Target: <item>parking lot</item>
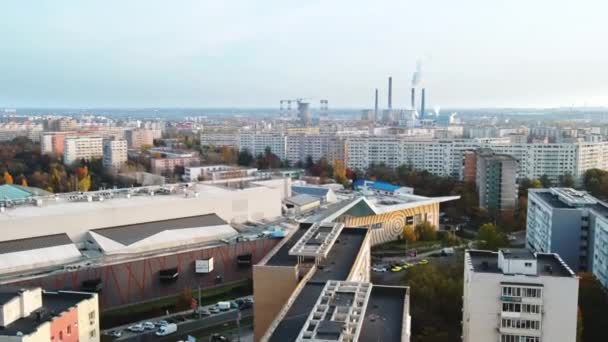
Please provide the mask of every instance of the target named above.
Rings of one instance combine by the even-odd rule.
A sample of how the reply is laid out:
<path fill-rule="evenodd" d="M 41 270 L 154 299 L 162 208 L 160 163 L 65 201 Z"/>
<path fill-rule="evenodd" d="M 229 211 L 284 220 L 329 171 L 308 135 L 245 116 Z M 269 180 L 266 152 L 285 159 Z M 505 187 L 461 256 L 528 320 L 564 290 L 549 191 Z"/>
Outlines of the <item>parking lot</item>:
<path fill-rule="evenodd" d="M 246 296 L 229 302 L 233 304 L 228 308 L 219 309 L 217 304 L 204 306 L 199 308 L 196 313 L 191 310 L 184 312 L 156 318 L 112 328 L 102 331 L 105 340 L 124 341 L 174 341 L 178 340 L 180 336 L 185 336 L 189 333 L 220 325 L 231 322 L 236 322 L 237 319 L 243 319 L 252 317 L 252 307 L 253 301 L 251 296 Z M 169 324 L 175 324 L 178 330 L 165 336 L 157 336 L 160 327 Z"/>

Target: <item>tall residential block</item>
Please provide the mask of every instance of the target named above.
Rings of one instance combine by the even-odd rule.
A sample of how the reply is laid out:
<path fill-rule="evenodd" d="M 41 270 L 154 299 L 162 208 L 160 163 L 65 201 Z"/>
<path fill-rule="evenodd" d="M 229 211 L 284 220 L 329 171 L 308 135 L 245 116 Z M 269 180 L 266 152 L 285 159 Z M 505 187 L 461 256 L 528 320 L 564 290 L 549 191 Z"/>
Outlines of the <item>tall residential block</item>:
<path fill-rule="evenodd" d="M 465 252 L 463 311 L 463 342 L 491 341 L 511 342 L 576 341 L 577 324 L 578 278 L 557 254 L 534 253 L 524 249 L 506 250 L 496 252 L 473 250 L 469 250 Z"/>
<path fill-rule="evenodd" d="M 102 137 L 96 136 L 82 136 L 78 137 L 66 137 L 64 140 L 63 156 L 64 164 L 69 165 L 79 160 L 90 160 L 94 158 L 101 158 L 103 155 L 103 149 L 102 147 L 103 141 Z"/>
<path fill-rule="evenodd" d="M 102 162 L 104 167 L 109 168 L 119 169 L 127 160 L 127 141 L 120 139 L 108 139 L 103 141 L 103 158 Z"/>
<path fill-rule="evenodd" d="M 495 154 L 490 150 L 481 150 L 477 152 L 476 165 L 476 182 L 480 207 L 495 213 L 501 211 L 514 210 L 517 203 L 518 188 L 517 183 L 517 160 L 509 155 L 503 155 Z"/>
<path fill-rule="evenodd" d="M 134 149 L 139 149 L 143 146 L 152 146 L 155 138 L 160 138 L 160 131 L 157 133 L 155 133 L 155 130 L 147 129 L 133 129 L 125 131 L 125 137 L 127 141 L 129 148 Z"/>
<path fill-rule="evenodd" d="M 528 205 L 526 239 L 527 247 L 536 251 L 558 253 L 570 267 L 576 271 L 591 271 L 604 287 L 608 287 L 608 206 L 603 202 L 584 192 L 568 188 L 551 188 L 549 189 L 530 189 L 528 195 Z"/>

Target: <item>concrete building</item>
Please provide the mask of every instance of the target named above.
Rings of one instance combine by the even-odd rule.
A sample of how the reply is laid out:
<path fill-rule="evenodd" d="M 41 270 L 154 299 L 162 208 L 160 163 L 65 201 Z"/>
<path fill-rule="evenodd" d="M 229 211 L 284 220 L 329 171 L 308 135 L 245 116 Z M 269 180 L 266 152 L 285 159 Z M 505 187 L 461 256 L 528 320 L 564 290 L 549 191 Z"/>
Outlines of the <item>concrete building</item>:
<path fill-rule="evenodd" d="M 7 232 L 0 237 L 0 288 L 14 287 L 19 288 L 36 286 L 51 290 L 68 290 L 98 292 L 102 309 L 108 309 L 177 294 L 192 286 L 213 287 L 229 283 L 245 281 L 251 277 L 251 266 L 262 258 L 278 241 L 267 237 L 263 232 L 268 229 L 281 230 L 290 227 L 279 223 L 273 224 L 281 215 L 281 203 L 289 186 L 282 178 L 264 181 L 228 183 L 215 185 L 193 184 L 178 184 L 100 191 L 81 194 L 61 194 L 36 198 L 32 207 L 31 202 L 5 209 L 0 215 L 0 229 Z M 195 260 L 215 260 L 213 271 L 204 274 L 196 271 Z M 260 227 L 244 222 L 266 222 Z"/>
<path fill-rule="evenodd" d="M 90 160 L 94 158 L 99 158 L 103 157 L 103 139 L 99 136 L 81 136 L 79 137 L 68 137 L 64 138 L 63 156 L 64 164 L 69 165 L 79 160 Z"/>
<path fill-rule="evenodd" d="M 224 165 L 208 165 L 204 166 L 193 166 L 185 167 L 184 180 L 188 181 L 209 180 L 213 181 L 238 178 L 252 177 L 257 173 L 258 169 L 256 168 L 246 168 Z"/>
<path fill-rule="evenodd" d="M 491 212 L 510 211 L 515 210 L 517 203 L 518 194 L 517 175 L 517 162 L 512 156 L 495 154 L 490 150 L 480 150 L 477 152 L 476 169 L 476 183 L 478 192 L 479 206 Z"/>
<path fill-rule="evenodd" d="M 578 298 L 578 279 L 574 273 L 561 259 L 557 254 L 533 253 L 527 250 L 509 250 L 505 249 L 498 252 L 471 250 L 465 252 L 463 311 L 463 342 L 490 341 L 511 342 L 576 341 Z"/>
<path fill-rule="evenodd" d="M 97 294 L 91 293 L 66 291 L 48 292 L 37 287 L 12 290 L 8 288 L 0 289 L 0 342 L 15 342 L 42 342 L 55 341 L 76 342 L 80 341 L 95 342 L 100 341 L 99 318 L 99 311 Z"/>
<path fill-rule="evenodd" d="M 201 146 L 227 147 L 238 148 L 239 146 L 239 133 L 235 129 L 230 131 L 220 131 L 216 132 L 210 131 L 203 131 L 200 135 Z"/>
<path fill-rule="evenodd" d="M 303 224 L 278 245 L 261 261 L 253 269 L 254 297 L 254 341 L 261 341 L 358 341 L 409 341 L 411 320 L 409 309 L 409 289 L 405 287 L 378 286 L 370 283 L 370 230 L 365 228 L 349 228 L 340 223 L 325 223 Z"/>
<path fill-rule="evenodd" d="M 125 140 L 108 139 L 103 141 L 103 161 L 102 159 L 103 166 L 107 168 L 118 169 L 125 163 L 127 162 L 127 141 Z"/>
<path fill-rule="evenodd" d="M 296 135 L 286 135 L 286 159 L 293 163 L 300 161 L 303 162 L 310 156 L 315 162 L 325 157 L 331 164 L 336 160 L 343 162 L 344 158 L 344 139 L 341 137 L 334 134 L 298 134 Z"/>
<path fill-rule="evenodd" d="M 125 138 L 127 142 L 130 149 L 141 149 L 142 146 L 153 146 L 154 140 L 161 138 L 160 130 L 145 129 L 141 128 L 126 130 L 125 133 Z"/>
<path fill-rule="evenodd" d="M 295 194 L 304 194 L 315 197 L 315 198 L 319 199 L 322 204 L 330 203 L 334 203 L 338 200 L 334 191 L 327 187 L 307 185 L 292 185 L 292 192 Z"/>
<path fill-rule="evenodd" d="M 175 171 L 175 167 L 184 167 L 199 165 L 200 163 L 200 158 L 197 156 L 189 156 L 185 157 L 176 157 L 158 158 L 154 158 L 150 160 L 151 172 L 155 174 L 166 174 L 171 173 Z"/>
<path fill-rule="evenodd" d="M 526 235 L 526 245 L 534 251 L 557 253 L 563 256 L 564 261 L 575 271 L 590 271 L 608 289 L 608 205 L 587 193 L 567 188 L 552 188 L 548 189 L 529 189 L 528 200 L 528 215 Z"/>
<path fill-rule="evenodd" d="M 238 139 L 238 147 L 240 151 L 246 149 L 255 156 L 259 154 L 264 154 L 267 148 L 270 148 L 271 152 L 276 155 L 279 159 L 284 160 L 286 157 L 286 135 L 279 133 L 260 133 L 248 132 L 239 134 Z"/>

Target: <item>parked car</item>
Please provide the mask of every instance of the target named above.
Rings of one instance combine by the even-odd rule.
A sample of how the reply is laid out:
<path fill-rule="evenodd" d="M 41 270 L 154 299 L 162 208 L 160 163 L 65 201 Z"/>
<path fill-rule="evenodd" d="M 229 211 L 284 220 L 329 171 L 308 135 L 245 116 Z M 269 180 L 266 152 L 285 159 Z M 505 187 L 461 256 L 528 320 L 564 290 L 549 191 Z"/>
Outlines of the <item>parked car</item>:
<path fill-rule="evenodd" d="M 386 272 L 386 268 L 382 267 L 374 267 L 371 269 L 375 272 Z"/>
<path fill-rule="evenodd" d="M 219 301 L 216 306 L 222 311 L 226 311 L 231 309 L 231 302 L 227 301 Z"/>
<path fill-rule="evenodd" d="M 427 264 L 428 264 L 428 260 L 427 259 L 423 259 L 419 261 L 418 264 L 422 265 Z"/>
<path fill-rule="evenodd" d="M 399 272 L 403 270 L 403 268 L 399 266 L 394 266 L 396 267 L 391 268 L 391 272 Z"/>
<path fill-rule="evenodd" d="M 239 309 L 240 310 L 244 310 L 252 307 L 252 303 L 248 301 L 244 301 L 240 304 Z"/>
<path fill-rule="evenodd" d="M 177 330 L 177 326 L 175 323 L 171 323 L 160 327 L 156 333 L 157 336 L 166 336 L 176 332 Z"/>
<path fill-rule="evenodd" d="M 136 324 L 128 327 L 128 330 L 132 332 L 143 332 L 145 329 L 142 324 Z"/>
<path fill-rule="evenodd" d="M 115 337 L 121 337 L 122 335 L 122 330 L 115 330 L 110 333 L 110 336 Z"/>
<path fill-rule="evenodd" d="M 210 313 L 212 314 L 216 314 L 220 312 L 221 310 L 216 306 L 212 307 L 209 310 Z"/>
<path fill-rule="evenodd" d="M 160 320 L 156 322 L 155 325 L 159 327 L 162 326 L 169 324 L 169 322 L 165 320 Z"/>
<path fill-rule="evenodd" d="M 237 309 L 239 306 L 237 302 L 235 301 L 230 301 L 230 308 L 233 309 Z"/>
<path fill-rule="evenodd" d="M 144 329 L 148 330 L 152 330 L 156 328 L 155 324 L 152 322 L 147 321 L 142 324 L 142 325 Z"/>

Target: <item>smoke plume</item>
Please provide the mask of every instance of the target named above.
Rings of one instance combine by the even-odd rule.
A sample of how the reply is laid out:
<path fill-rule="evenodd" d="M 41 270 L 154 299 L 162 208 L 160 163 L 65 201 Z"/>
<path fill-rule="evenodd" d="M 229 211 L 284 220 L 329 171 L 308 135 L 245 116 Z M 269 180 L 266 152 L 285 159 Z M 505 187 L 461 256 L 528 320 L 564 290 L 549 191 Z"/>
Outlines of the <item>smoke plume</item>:
<path fill-rule="evenodd" d="M 416 71 L 413 73 L 412 78 L 412 87 L 415 87 L 419 85 L 422 81 L 422 61 L 420 60 L 419 59 L 416 63 Z"/>

